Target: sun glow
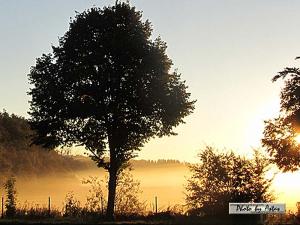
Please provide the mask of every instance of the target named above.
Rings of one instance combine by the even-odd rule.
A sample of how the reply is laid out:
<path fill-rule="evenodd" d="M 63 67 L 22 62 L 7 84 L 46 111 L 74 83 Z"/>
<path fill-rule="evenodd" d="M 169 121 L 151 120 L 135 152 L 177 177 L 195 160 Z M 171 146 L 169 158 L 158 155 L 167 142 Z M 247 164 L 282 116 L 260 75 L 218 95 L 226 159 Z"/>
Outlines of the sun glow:
<path fill-rule="evenodd" d="M 245 149 L 247 149 L 251 147 L 255 148 L 260 146 L 261 144 L 261 139 L 263 138 L 264 124 L 264 120 L 268 120 L 267 119 L 276 117 L 280 109 L 280 102 L 278 98 L 270 99 L 271 100 L 262 103 L 261 106 L 256 109 L 253 109 L 249 114 L 249 118 L 253 118 L 249 120 L 249 124 L 246 130 L 244 144 L 245 142 Z M 300 138 L 299 136 L 299 140 L 300 142 Z"/>
<path fill-rule="evenodd" d="M 293 139 L 298 143 L 296 144 L 300 144 L 300 134 L 296 135 L 297 136 Z"/>

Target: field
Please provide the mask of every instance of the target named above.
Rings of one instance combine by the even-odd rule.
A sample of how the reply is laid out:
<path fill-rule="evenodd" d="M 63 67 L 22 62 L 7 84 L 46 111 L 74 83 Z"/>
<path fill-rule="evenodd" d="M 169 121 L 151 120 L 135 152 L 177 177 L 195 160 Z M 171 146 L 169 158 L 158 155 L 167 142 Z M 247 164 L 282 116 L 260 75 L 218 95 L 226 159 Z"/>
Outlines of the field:
<path fill-rule="evenodd" d="M 19 206 L 26 204 L 29 205 L 36 205 L 44 207 L 48 207 L 48 197 L 51 197 L 51 207 L 60 210 L 64 207 L 64 202 L 66 194 L 72 191 L 76 197 L 84 206 L 90 185 L 82 184 L 82 180 L 91 176 L 95 176 L 105 180 L 107 175 L 103 169 L 97 168 L 89 158 L 80 157 L 80 160 L 86 160 L 89 166 L 86 170 L 82 170 L 74 172 L 66 173 L 50 174 L 41 176 L 29 177 L 17 177 L 16 187 Z M 170 206 L 184 203 L 184 185 L 186 181 L 185 177 L 189 176 L 189 171 L 187 165 L 179 162 L 171 162 L 157 163 L 146 161 L 135 161 L 133 164 L 133 169 L 131 172 L 134 178 L 140 182 L 140 187 L 142 191 L 140 198 L 147 203 L 147 210 L 153 210 L 153 206 L 155 195 L 158 199 L 158 208 L 162 210 Z M 4 196 L 4 191 L 2 188 L 1 192 Z"/>

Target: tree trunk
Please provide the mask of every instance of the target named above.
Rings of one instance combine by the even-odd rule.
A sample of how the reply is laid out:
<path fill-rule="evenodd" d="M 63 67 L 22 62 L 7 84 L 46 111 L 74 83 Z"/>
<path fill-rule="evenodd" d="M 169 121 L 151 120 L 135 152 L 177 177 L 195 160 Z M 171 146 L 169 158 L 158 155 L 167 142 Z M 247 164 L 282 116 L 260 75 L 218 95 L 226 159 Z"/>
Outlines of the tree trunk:
<path fill-rule="evenodd" d="M 114 215 L 115 203 L 116 189 L 117 177 L 117 173 L 116 171 L 111 169 L 110 171 L 109 169 L 109 178 L 108 193 L 108 197 L 107 208 L 106 215 L 107 219 L 111 221 L 114 220 Z"/>

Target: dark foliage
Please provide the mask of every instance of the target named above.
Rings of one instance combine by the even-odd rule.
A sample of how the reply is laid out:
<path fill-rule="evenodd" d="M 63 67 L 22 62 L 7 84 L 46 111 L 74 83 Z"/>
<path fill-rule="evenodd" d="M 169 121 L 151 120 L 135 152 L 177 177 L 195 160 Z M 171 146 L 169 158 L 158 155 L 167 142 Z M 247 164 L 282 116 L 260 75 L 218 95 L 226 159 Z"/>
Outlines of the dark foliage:
<path fill-rule="evenodd" d="M 76 198 L 73 192 L 68 192 L 65 198 L 65 211 L 63 215 L 67 217 L 79 217 L 82 213 L 83 210 L 82 209 L 80 205 L 80 201 L 76 199 Z"/>
<path fill-rule="evenodd" d="M 28 203 L 20 207 L 17 208 L 15 218 L 22 219 L 31 219 L 29 220 L 36 219 L 43 219 L 43 220 L 51 218 L 57 218 L 61 217 L 61 212 L 57 209 L 51 208 L 50 213 L 49 210 L 47 207 L 43 207 L 36 205 L 29 205 Z"/>
<path fill-rule="evenodd" d="M 17 194 L 15 186 L 16 181 L 15 177 L 11 177 L 5 182 L 4 187 L 6 191 L 6 198 L 5 207 L 6 209 L 5 216 L 9 218 L 13 218 L 15 216 L 16 212 L 16 202 L 17 204 L 16 194 Z"/>
<path fill-rule="evenodd" d="M 273 179 L 266 179 L 265 175 L 268 169 L 270 162 L 257 151 L 254 152 L 254 159 L 247 159 L 237 155 L 232 152 L 226 153 L 219 153 L 214 149 L 210 147 L 206 147 L 199 155 L 200 163 L 191 166 L 192 177 L 188 181 L 186 188 L 187 192 L 186 201 L 190 214 L 206 216 L 221 216 L 228 215 L 228 202 L 267 202 L 273 199 L 270 188 Z"/>
<path fill-rule="evenodd" d="M 0 112 L 0 184 L 4 180 L 12 175 L 25 177 L 40 176 L 47 174 L 53 174 L 61 172 L 63 173 L 67 172 L 71 172 L 89 167 L 90 165 L 85 161 L 80 161 L 66 155 L 62 155 L 54 151 L 48 151 L 40 146 L 30 145 L 30 137 L 33 133 L 26 119 L 12 114 L 11 115 L 4 111 L 5 112 Z"/>
<path fill-rule="evenodd" d="M 273 77 L 272 81 L 274 82 L 281 78 L 285 80 L 284 87 L 281 91 L 280 113 L 279 117 L 266 121 L 265 122 L 264 137 L 262 141 L 263 146 L 265 147 L 272 158 L 273 162 L 277 164 L 279 168 L 285 171 L 294 171 L 300 168 L 300 145 L 295 139 L 300 132 L 300 68 L 286 68 Z"/>
<path fill-rule="evenodd" d="M 0 112 L 0 148 L 5 149 L 9 149 L 14 148 L 12 149 L 19 150 L 28 149 L 28 148 L 30 144 L 29 136 L 33 134 L 28 123 L 23 117 L 20 117 L 14 114 L 9 115 L 6 111 L 2 111 L 4 112 Z"/>
<path fill-rule="evenodd" d="M 166 53 L 167 44 L 158 38 L 154 41 L 150 39 L 152 29 L 149 21 L 142 22 L 142 14 L 127 3 L 121 3 L 117 1 L 115 5 L 110 7 L 98 8 L 92 8 L 77 15 L 70 23 L 69 29 L 59 41 L 59 45 L 53 48 L 53 54 L 44 55 L 36 60 L 36 65 L 30 69 L 29 79 L 32 86 L 29 92 L 32 98 L 30 112 L 31 117 L 30 124 L 37 133 L 33 143 L 42 145 L 47 148 L 52 148 L 62 145 L 78 145 L 85 146 L 98 166 L 107 169 L 110 175 L 107 213 L 109 217 L 113 216 L 116 182 L 118 174 L 124 166 L 150 138 L 155 136 L 174 135 L 173 128 L 183 122 L 183 118 L 191 113 L 194 108 L 194 101 L 191 101 L 185 82 L 181 80 L 179 72 L 169 72 L 172 64 Z"/>

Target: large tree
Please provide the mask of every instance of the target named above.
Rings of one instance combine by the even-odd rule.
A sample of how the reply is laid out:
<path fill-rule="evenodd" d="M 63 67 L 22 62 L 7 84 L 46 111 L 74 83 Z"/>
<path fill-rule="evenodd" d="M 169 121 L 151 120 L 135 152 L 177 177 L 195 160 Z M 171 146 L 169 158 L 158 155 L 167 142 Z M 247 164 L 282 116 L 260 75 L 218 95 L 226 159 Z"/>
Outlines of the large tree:
<path fill-rule="evenodd" d="M 277 118 L 271 119 L 265 122 L 264 136 L 262 140 L 262 144 L 266 148 L 273 160 L 278 166 L 278 167 L 284 171 L 294 171 L 300 168 L 300 143 L 297 138 L 300 133 L 300 68 L 286 68 L 273 77 L 272 81 L 274 82 L 281 78 L 285 80 L 284 87 L 281 91 L 280 114 Z"/>
<path fill-rule="evenodd" d="M 42 55 L 36 62 L 29 75 L 29 79 L 32 86 L 29 92 L 32 98 L 30 105 L 31 125 L 38 135 L 34 137 L 33 143 L 49 148 L 67 145 L 76 145 L 83 146 L 88 150 L 98 166 L 106 169 L 109 173 L 109 189 L 107 209 L 108 218 L 113 218 L 116 183 L 117 177 L 124 166 L 150 138 L 156 136 L 175 135 L 173 128 L 184 122 L 183 118 L 191 113 L 194 108 L 194 101 L 190 100 L 190 95 L 187 91 L 187 87 L 177 71 L 171 72 L 172 63 L 166 53 L 167 44 L 159 38 L 151 40 L 152 29 L 149 20 L 142 21 L 142 14 L 127 3 L 121 3 L 117 1 L 115 5 L 102 8 L 93 8 L 78 14 L 70 23 L 69 29 L 59 41 L 59 45 L 53 48 L 53 54 Z"/>

